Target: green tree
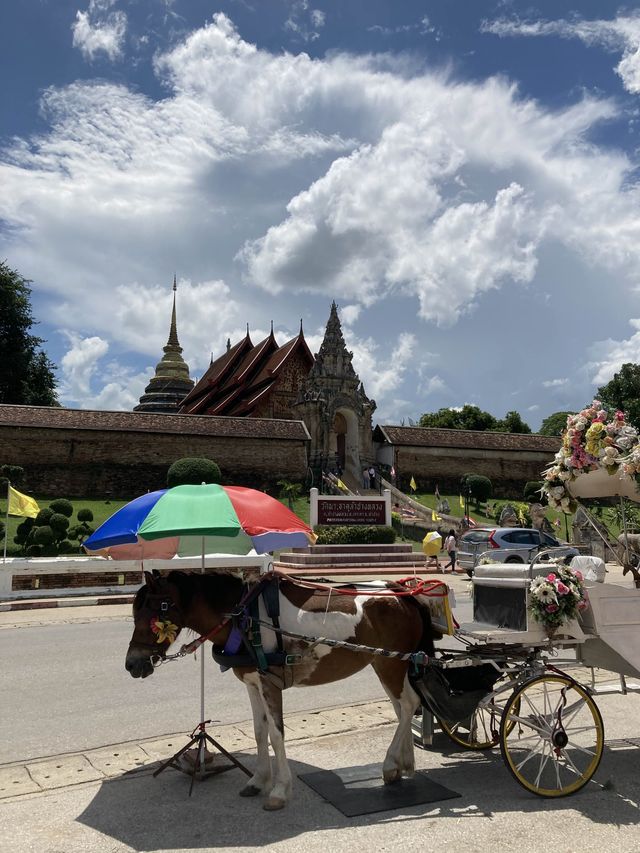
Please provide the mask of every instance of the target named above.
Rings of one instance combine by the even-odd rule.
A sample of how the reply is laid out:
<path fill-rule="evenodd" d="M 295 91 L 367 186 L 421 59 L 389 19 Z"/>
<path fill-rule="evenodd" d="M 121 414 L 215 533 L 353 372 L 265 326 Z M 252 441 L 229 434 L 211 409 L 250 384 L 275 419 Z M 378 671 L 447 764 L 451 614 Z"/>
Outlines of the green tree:
<path fill-rule="evenodd" d="M 531 429 L 522 419 L 519 413 L 515 411 L 508 412 L 503 419 L 497 419 L 490 413 L 480 409 L 478 406 L 467 404 L 460 408 L 442 408 L 434 413 L 426 413 L 421 416 L 419 423 L 419 427 L 454 429 L 481 431 L 500 431 L 512 433 L 531 433 Z"/>
<path fill-rule="evenodd" d="M 568 416 L 575 414 L 575 412 L 563 411 L 558 411 L 550 415 L 543 420 L 539 430 L 538 429 L 538 434 L 548 436 L 560 436 L 566 428 L 567 420 Z"/>
<path fill-rule="evenodd" d="M 289 509 L 293 510 L 293 503 L 300 496 L 302 489 L 301 483 L 296 483 L 285 480 L 279 480 L 277 485 L 280 487 L 280 498 L 288 500 L 287 501 Z"/>
<path fill-rule="evenodd" d="M 530 434 L 532 431 L 528 424 L 522 420 L 520 414 L 516 411 L 508 411 L 505 417 L 497 422 L 496 430 L 504 432 L 522 434 Z"/>
<path fill-rule="evenodd" d="M 477 406 L 467 404 L 460 408 L 442 408 L 434 413 L 424 413 L 419 420 L 419 426 L 423 427 L 470 430 L 496 430 L 497 419 L 488 412 L 483 411 Z"/>
<path fill-rule="evenodd" d="M 597 399 L 601 400 L 604 405 L 612 409 L 618 409 L 625 412 L 630 423 L 640 430 L 640 365 L 626 362 L 607 384 L 597 390 Z"/>
<path fill-rule="evenodd" d="M 51 406 L 59 405 L 56 395 L 55 367 L 40 347 L 44 339 L 29 333 L 35 322 L 32 314 L 29 282 L 4 262 L 0 262 L 0 404 L 21 404 Z"/>

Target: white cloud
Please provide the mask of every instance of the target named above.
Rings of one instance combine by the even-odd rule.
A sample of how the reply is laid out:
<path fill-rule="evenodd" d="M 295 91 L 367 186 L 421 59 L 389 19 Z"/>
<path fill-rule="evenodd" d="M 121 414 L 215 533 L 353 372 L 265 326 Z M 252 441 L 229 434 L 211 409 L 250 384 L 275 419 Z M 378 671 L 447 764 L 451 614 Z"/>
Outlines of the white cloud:
<path fill-rule="evenodd" d="M 112 61 L 122 58 L 122 50 L 127 28 L 127 15 L 120 10 L 110 11 L 117 0 L 90 0 L 87 11 L 77 10 L 76 19 L 72 26 L 73 38 L 73 46 L 79 49 L 87 59 L 92 60 L 99 54 L 105 54 Z"/>
<path fill-rule="evenodd" d="M 566 386 L 569 382 L 568 378 L 557 378 L 550 380 L 546 380 L 542 382 L 542 386 L 546 388 L 556 388 Z"/>
<path fill-rule="evenodd" d="M 482 30 L 502 37 L 521 36 L 530 37 L 555 36 L 567 39 L 575 38 L 590 46 L 600 46 L 608 51 L 622 53 L 622 57 L 615 69 L 629 93 L 640 94 L 640 13 L 636 12 L 628 15 L 620 14 L 615 18 L 608 20 L 567 20 L 561 19 L 553 21 L 542 20 L 525 22 L 518 19 L 501 19 L 483 24 Z"/>
<path fill-rule="evenodd" d="M 593 385 L 600 386 L 609 382 L 625 363 L 640 363 L 640 319 L 630 319 L 629 324 L 637 330 L 631 337 L 625 340 L 618 341 L 610 339 L 595 343 L 591 349 L 592 360 L 587 366 L 590 373 L 590 379 Z"/>
<path fill-rule="evenodd" d="M 285 29 L 294 34 L 302 40 L 306 42 L 318 40 L 320 34 L 320 30 L 324 27 L 326 20 L 326 15 L 324 11 L 310 7 L 309 0 L 293 0 L 288 18 L 285 23 Z"/>
<path fill-rule="evenodd" d="M 536 273 L 558 245 L 566 257 L 567 275 L 558 287 L 575 293 L 570 321 L 582 330 L 590 305 L 582 297 L 580 271 L 585 265 L 599 269 L 600 289 L 622 303 L 640 277 L 640 218 L 631 157 L 592 143 L 592 129 L 619 115 L 612 100 L 585 97 L 566 109 L 552 110 L 524 98 L 503 78 L 464 83 L 411 65 L 405 57 L 332 54 L 322 59 L 262 50 L 242 39 L 227 16 L 220 14 L 155 59 L 154 70 L 166 96 L 156 101 L 123 85 L 91 80 L 45 91 L 41 106 L 47 130 L 0 149 L 0 254 L 37 283 L 38 315 L 84 340 L 100 339 L 125 363 L 131 352 L 141 365 L 156 364 L 168 333 L 173 270 L 179 271 L 178 332 L 193 374 L 203 371 L 211 351 L 219 356 L 227 339 L 244 335 L 244 322 L 262 329 L 270 318 L 295 331 L 300 316 L 313 316 L 338 297 L 355 367 L 380 408 L 393 418 L 392 401 L 408 395 L 420 370 L 424 387 L 460 399 L 469 392 L 443 389 L 441 365 L 429 364 L 415 342 L 416 319 L 449 328 L 490 299 L 544 285 L 552 312 L 559 294 Z M 124 399 L 117 374 L 99 390 L 89 355 L 78 343 L 68 361 L 70 394 Z M 379 302 L 396 320 L 402 303 L 404 333 L 397 341 L 371 340 L 369 305 Z M 112 3 L 90 5 L 95 15 L 116 14 Z M 74 361 L 84 351 L 84 367 Z"/>
<path fill-rule="evenodd" d="M 69 331 L 67 335 L 71 346 L 62 359 L 61 364 L 62 369 L 61 396 L 77 400 L 85 400 L 90 393 L 91 385 L 91 379 L 96 370 L 97 362 L 108 352 L 109 346 L 108 342 L 96 336 L 83 338 Z"/>

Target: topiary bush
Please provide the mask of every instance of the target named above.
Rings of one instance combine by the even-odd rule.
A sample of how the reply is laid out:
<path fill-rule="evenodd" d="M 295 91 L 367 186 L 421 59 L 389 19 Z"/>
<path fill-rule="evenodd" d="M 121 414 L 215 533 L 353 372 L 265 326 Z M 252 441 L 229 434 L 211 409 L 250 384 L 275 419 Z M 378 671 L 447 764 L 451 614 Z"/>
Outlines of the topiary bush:
<path fill-rule="evenodd" d="M 38 514 L 34 520 L 34 525 L 39 526 L 48 525 L 50 519 L 54 513 L 53 509 L 46 507 L 41 509 Z"/>
<path fill-rule="evenodd" d="M 62 515 L 70 519 L 73 514 L 73 506 L 71 502 L 65 499 L 56 499 L 50 502 L 49 507 L 54 513 Z"/>
<path fill-rule="evenodd" d="M 178 460 L 171 465 L 167 473 L 167 486 L 171 488 L 178 485 L 191 484 L 198 485 L 202 483 L 220 483 L 221 477 L 220 467 L 213 461 L 204 457 L 185 457 Z"/>
<path fill-rule="evenodd" d="M 52 544 L 54 540 L 54 533 L 52 529 L 49 525 L 44 525 L 35 527 L 30 537 L 33 544 L 39 544 L 37 545 L 47 546 Z"/>
<path fill-rule="evenodd" d="M 64 537 L 69 526 L 69 518 L 65 515 L 55 512 L 49 520 L 49 525 L 53 531 L 56 540 L 60 540 Z"/>
<path fill-rule="evenodd" d="M 396 532 L 392 527 L 380 526 L 338 526 L 317 526 L 314 531 L 318 537 L 317 544 L 331 545 L 348 544 L 393 544 L 396 539 Z"/>
<path fill-rule="evenodd" d="M 40 557 L 43 553 L 43 549 L 41 545 L 33 544 L 26 549 L 26 555 L 29 557 Z"/>
<path fill-rule="evenodd" d="M 89 522 L 93 521 L 94 517 L 93 512 L 88 508 L 83 508 L 78 511 L 77 516 L 78 521 L 83 522 Z"/>
<path fill-rule="evenodd" d="M 462 482 L 463 487 L 467 489 L 469 494 L 473 499 L 475 503 L 476 509 L 479 509 L 480 502 L 485 502 L 491 497 L 492 491 L 492 482 L 488 477 L 481 475 L 471 473 L 463 475 Z"/>

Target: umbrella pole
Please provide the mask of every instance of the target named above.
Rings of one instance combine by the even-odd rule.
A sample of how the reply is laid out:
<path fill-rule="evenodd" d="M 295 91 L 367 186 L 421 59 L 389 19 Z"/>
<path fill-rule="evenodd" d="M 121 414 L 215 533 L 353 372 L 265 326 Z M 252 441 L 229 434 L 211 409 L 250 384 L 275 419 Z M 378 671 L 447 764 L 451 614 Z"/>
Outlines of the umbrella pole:
<path fill-rule="evenodd" d="M 205 720 L 205 659 L 204 648 L 201 646 L 200 653 L 200 724 L 204 732 Z M 201 772 L 205 772 L 206 746 L 205 738 L 201 738 L 199 745 L 198 756 L 198 760 Z M 205 575 L 205 540 L 203 535 L 202 539 L 201 560 L 201 573 Z"/>
<path fill-rule="evenodd" d="M 211 720 L 205 720 L 205 699 L 204 695 L 205 677 L 205 655 L 204 645 L 199 648 L 200 658 L 200 722 L 192 734 L 189 742 L 168 760 L 162 763 L 153 774 L 154 778 L 167 767 L 172 767 L 191 776 L 191 782 L 188 795 L 191 796 L 196 776 L 201 779 L 227 771 L 236 767 L 251 778 L 252 772 L 230 753 L 216 740 L 209 735 L 206 730 L 206 725 Z M 218 751 L 228 759 L 230 763 L 222 765 L 212 765 L 208 768 L 206 764 L 208 741 Z M 184 765 L 180 763 L 180 757 L 192 747 L 195 751 L 195 758 L 191 769 L 185 769 Z M 201 554 L 201 574 L 205 575 L 205 538 L 203 535 Z"/>

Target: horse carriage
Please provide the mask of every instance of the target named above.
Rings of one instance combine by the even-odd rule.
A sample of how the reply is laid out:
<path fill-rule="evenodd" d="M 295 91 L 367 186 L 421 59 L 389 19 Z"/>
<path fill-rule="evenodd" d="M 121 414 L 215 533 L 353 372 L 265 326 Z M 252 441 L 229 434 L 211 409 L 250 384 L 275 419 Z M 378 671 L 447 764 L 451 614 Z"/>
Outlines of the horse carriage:
<path fill-rule="evenodd" d="M 532 618 L 532 592 L 557 574 L 568 582 L 563 558 L 556 561 L 550 552 L 533 559 L 528 566 L 501 563 L 478 565 L 473 578 L 473 622 L 457 624 L 450 605 L 450 589 L 441 581 L 416 579 L 359 585 L 278 576 L 273 571 L 256 583 L 244 584 L 238 576 L 171 573 L 166 577 L 149 574 L 133 605 L 135 626 L 125 665 L 132 676 L 145 678 L 163 661 L 179 657 L 208 639 L 214 643 L 214 658 L 246 683 L 251 703 L 257 747 L 256 770 L 240 793 L 245 797 L 266 793 L 265 809 L 283 808 L 291 792 L 291 775 L 285 755 L 282 690 L 288 687 L 324 684 L 345 678 L 371 664 L 393 704 L 399 722 L 381 768 L 385 783 L 392 783 L 415 772 L 413 748 L 417 722 L 424 742 L 425 725 L 432 717 L 457 745 L 477 751 L 499 745 L 505 764 L 518 783 L 535 795 L 560 798 L 580 790 L 596 772 L 604 749 L 604 726 L 595 699 L 599 694 L 640 692 L 640 685 L 628 679 L 640 678 L 640 590 L 604 582 L 604 564 L 598 558 L 572 557 L 571 575 L 586 589 L 587 606 L 570 619 L 555 623 L 553 635 Z M 571 482 L 572 496 L 621 495 L 640 501 L 634 483 L 594 471 L 596 484 L 588 473 Z M 167 652 L 182 627 L 199 632 L 199 639 L 172 656 Z M 616 674 L 616 683 L 598 684 L 595 670 Z M 435 648 L 434 641 L 446 634 L 455 642 Z M 275 757 L 273 773 L 269 756 L 269 740 Z"/>
<path fill-rule="evenodd" d="M 429 663 L 412 682 L 421 696 L 424 710 L 412 728 L 419 745 L 430 745 L 435 722 L 458 746 L 481 751 L 499 745 L 505 764 L 516 780 L 530 792 L 545 797 L 562 797 L 573 793 L 585 786 L 597 770 L 604 749 L 604 725 L 594 698 L 600 695 L 640 692 L 640 683 L 628 679 L 640 678 L 640 589 L 605 582 L 605 563 L 597 557 L 554 557 L 554 548 L 536 555 L 528 566 L 479 560 L 472 579 L 473 623 L 457 625 L 451 633 L 458 642 L 457 649 L 440 649 L 436 661 Z M 531 616 L 532 582 L 561 572 L 566 563 L 580 576 L 585 590 L 585 607 L 575 617 L 550 630 Z M 595 471 L 578 476 L 567 488 L 574 498 L 625 497 L 640 503 L 634 481 L 613 478 L 605 471 Z M 608 682 L 595 677 L 606 673 Z"/>

